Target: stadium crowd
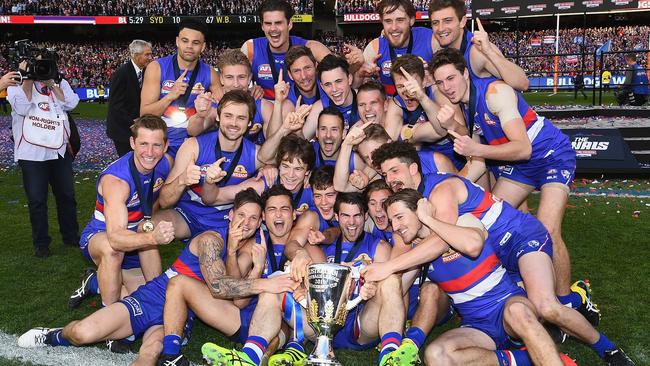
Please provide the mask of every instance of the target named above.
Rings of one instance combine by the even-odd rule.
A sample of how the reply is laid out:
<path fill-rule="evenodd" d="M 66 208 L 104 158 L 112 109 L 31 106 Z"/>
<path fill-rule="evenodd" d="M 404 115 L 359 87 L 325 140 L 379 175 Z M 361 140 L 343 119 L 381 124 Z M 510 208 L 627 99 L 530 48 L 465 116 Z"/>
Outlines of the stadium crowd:
<path fill-rule="evenodd" d="M 129 57 L 126 49 L 127 43 L 98 41 L 77 43 L 48 42 L 38 45 L 42 47 L 52 47 L 58 50 L 60 70 L 65 74 L 72 87 L 94 87 L 101 84 L 108 84 L 112 71 Z M 560 29 L 560 54 L 580 53 L 584 33 L 585 56 L 583 69 L 587 75 L 593 70 L 593 52 L 608 40 L 612 40 L 610 51 L 625 51 L 646 49 L 647 36 L 650 32 L 650 26 L 623 26 L 613 27 L 588 28 L 583 34 L 582 28 Z M 550 29 L 543 30 L 528 30 L 519 32 L 519 36 L 514 32 L 495 32 L 489 34 L 491 40 L 503 51 L 506 56 L 512 59 L 526 71 L 529 76 L 548 76 L 553 70 L 553 56 L 534 56 L 538 54 L 554 55 L 555 43 L 544 43 L 545 37 L 554 38 L 555 31 Z M 319 40 L 336 54 L 343 54 L 343 44 L 348 43 L 362 49 L 371 41 L 372 37 L 356 34 L 338 35 L 331 30 L 320 34 Z M 232 40 L 227 43 L 223 41 L 208 41 L 204 58 L 210 65 L 216 65 L 217 58 L 221 52 L 230 46 L 241 44 L 241 40 Z M 613 54 L 604 56 L 604 67 L 614 74 L 623 74 L 626 66 L 623 54 Z M 561 74 L 569 74 L 581 70 L 582 56 L 561 56 L 560 64 Z M 153 51 L 154 56 L 168 54 L 174 51 L 175 45 L 171 42 L 155 42 Z M 641 52 L 636 55 L 641 65 L 646 65 L 647 53 Z M 4 59 L 0 59 L 0 70 L 11 70 Z M 2 44 L 3 49 L 8 45 Z"/>
<path fill-rule="evenodd" d="M 0 14 L 5 15 L 29 14 L 36 15 L 58 15 L 73 16 L 96 15 L 124 15 L 131 16 L 172 15 L 187 16 L 196 15 L 255 15 L 262 0 L 238 1 L 216 0 L 181 0 L 177 1 L 163 0 L 109 0 L 104 2 L 65 0 L 61 1 L 49 0 L 30 1 L 21 0 L 17 1 L 3 0 L 0 3 Z M 313 10 L 313 0 L 290 0 L 297 14 L 310 14 Z"/>
<path fill-rule="evenodd" d="M 337 2 L 337 7 L 336 11 L 337 15 L 342 15 L 348 13 L 374 13 L 377 1 L 371 0 L 341 0 Z M 413 0 L 412 2 L 414 6 L 417 11 L 427 11 L 429 2 L 426 0 Z"/>

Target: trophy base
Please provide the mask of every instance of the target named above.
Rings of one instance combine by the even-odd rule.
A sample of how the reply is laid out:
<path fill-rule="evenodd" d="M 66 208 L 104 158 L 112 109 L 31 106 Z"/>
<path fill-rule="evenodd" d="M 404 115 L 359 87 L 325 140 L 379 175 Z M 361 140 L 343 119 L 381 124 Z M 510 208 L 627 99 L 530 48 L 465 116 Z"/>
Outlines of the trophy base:
<path fill-rule="evenodd" d="M 336 360 L 326 359 L 320 359 L 312 358 L 314 359 L 309 359 L 305 361 L 305 365 L 312 366 L 342 366 L 342 364 Z"/>

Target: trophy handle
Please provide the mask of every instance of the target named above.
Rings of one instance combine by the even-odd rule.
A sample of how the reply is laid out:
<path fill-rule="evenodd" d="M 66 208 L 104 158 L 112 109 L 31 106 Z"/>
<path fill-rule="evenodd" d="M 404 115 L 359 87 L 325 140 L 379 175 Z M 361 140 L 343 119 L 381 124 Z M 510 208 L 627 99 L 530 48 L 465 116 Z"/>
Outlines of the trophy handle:
<path fill-rule="evenodd" d="M 346 304 L 346 310 L 349 311 L 353 309 L 360 304 L 363 300 L 359 294 L 358 296 L 353 299 L 348 301 Z"/>

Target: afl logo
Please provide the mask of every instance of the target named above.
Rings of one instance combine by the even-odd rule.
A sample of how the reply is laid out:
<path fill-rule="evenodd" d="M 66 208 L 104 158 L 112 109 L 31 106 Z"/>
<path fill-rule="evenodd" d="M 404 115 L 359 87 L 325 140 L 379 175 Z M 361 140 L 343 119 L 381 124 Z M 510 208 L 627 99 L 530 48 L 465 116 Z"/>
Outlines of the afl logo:
<path fill-rule="evenodd" d="M 484 119 L 486 123 L 487 124 L 491 126 L 495 126 L 496 124 L 496 122 L 490 119 L 489 115 L 486 113 L 484 113 Z"/>
<path fill-rule="evenodd" d="M 258 67 L 258 78 L 263 79 L 271 79 L 273 78 L 272 71 L 269 64 L 263 64 Z"/>
<path fill-rule="evenodd" d="M 175 81 L 171 80 L 165 80 L 162 84 L 162 88 L 160 89 L 164 92 L 168 92 L 171 91 L 175 83 Z"/>
<path fill-rule="evenodd" d="M 390 75 L 391 72 L 392 62 L 391 60 L 387 60 L 381 64 L 382 73 L 385 75 Z"/>
<path fill-rule="evenodd" d="M 50 111 L 49 104 L 50 103 L 45 102 L 41 102 L 37 104 L 39 105 L 38 106 L 41 110 L 46 111 Z"/>

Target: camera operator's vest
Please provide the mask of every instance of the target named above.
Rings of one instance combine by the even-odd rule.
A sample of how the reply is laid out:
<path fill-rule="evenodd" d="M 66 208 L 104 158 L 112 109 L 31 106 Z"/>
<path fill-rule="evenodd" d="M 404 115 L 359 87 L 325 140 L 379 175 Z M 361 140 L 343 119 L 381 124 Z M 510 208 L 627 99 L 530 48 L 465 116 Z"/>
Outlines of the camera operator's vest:
<path fill-rule="evenodd" d="M 69 121 L 59 102 L 51 90 L 46 94 L 42 94 L 34 85 L 32 88 L 32 106 L 24 118 L 22 134 L 25 141 L 33 145 L 51 149 L 60 149 L 68 140 L 70 133 Z"/>

